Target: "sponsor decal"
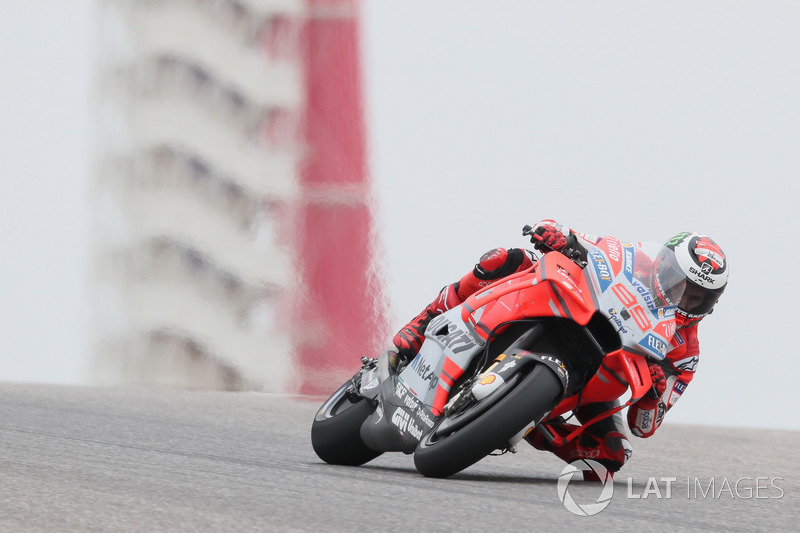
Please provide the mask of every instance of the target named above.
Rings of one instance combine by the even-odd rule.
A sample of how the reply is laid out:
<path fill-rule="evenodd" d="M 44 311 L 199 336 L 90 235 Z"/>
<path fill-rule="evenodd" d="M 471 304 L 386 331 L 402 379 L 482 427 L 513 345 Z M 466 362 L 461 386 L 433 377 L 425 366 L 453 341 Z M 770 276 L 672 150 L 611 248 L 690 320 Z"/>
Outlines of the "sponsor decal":
<path fill-rule="evenodd" d="M 398 382 L 395 391 L 397 398 L 403 402 L 405 406 L 412 410 L 419 420 L 429 428 L 433 428 L 434 422 L 425 410 L 422 403 L 417 400 L 416 398 L 402 383 Z"/>
<path fill-rule="evenodd" d="M 488 385 L 494 382 L 497 378 L 496 374 L 492 373 L 483 378 L 479 383 L 481 385 Z"/>
<path fill-rule="evenodd" d="M 677 306 L 670 306 L 668 307 L 662 307 L 658 308 L 657 317 L 659 319 L 670 318 L 675 316 L 676 312 Z"/>
<path fill-rule="evenodd" d="M 407 411 L 400 407 L 397 407 L 391 419 L 392 424 L 396 426 L 401 434 L 405 435 L 406 431 L 408 433 L 418 440 L 421 440 L 423 434 L 422 429 L 417 426 L 414 420 Z"/>
<path fill-rule="evenodd" d="M 515 367 L 517 363 L 515 359 L 512 359 L 512 360 L 504 364 L 497 372 L 497 373 L 501 373 L 506 370 Z"/>
<path fill-rule="evenodd" d="M 430 417 L 426 411 L 420 406 L 415 413 L 419 420 L 429 428 L 433 428 L 434 422 Z"/>
<path fill-rule="evenodd" d="M 471 391 L 476 400 L 482 400 L 496 391 L 505 381 L 502 376 L 495 375 L 495 379 L 489 380 L 483 380 L 471 388 Z"/>
<path fill-rule="evenodd" d="M 703 283 L 707 283 L 710 285 L 714 285 L 715 280 L 709 276 L 707 272 L 698 269 L 694 267 L 689 267 L 690 273 L 694 275 L 697 279 L 695 280 L 702 284 Z"/>
<path fill-rule="evenodd" d="M 657 413 L 656 417 L 655 422 L 656 427 L 658 427 L 662 421 L 667 409 L 665 404 L 663 401 L 659 401 L 657 408 Z"/>
<path fill-rule="evenodd" d="M 599 282 L 601 292 L 605 292 L 608 288 L 613 280 L 612 276 L 611 269 L 603 254 L 599 250 L 593 249 L 589 249 L 588 254 Z"/>
<path fill-rule="evenodd" d="M 674 345 L 677 346 L 682 345 L 686 342 L 685 341 L 682 335 L 679 331 L 676 330 L 671 340 Z"/>
<path fill-rule="evenodd" d="M 406 405 L 409 409 L 415 410 L 419 408 L 420 404 L 416 397 L 405 385 L 398 381 L 396 385 L 395 393 L 396 397 Z"/>
<path fill-rule="evenodd" d="M 619 331 L 624 334 L 627 333 L 627 329 L 624 325 L 623 322 L 617 314 L 616 310 L 613 308 L 609 308 L 608 311 L 611 319 L 616 325 Z M 631 318 L 629 314 L 625 319 Z"/>
<path fill-rule="evenodd" d="M 632 248 L 626 243 L 623 251 L 624 255 L 624 273 L 626 277 L 629 281 L 633 281 L 634 259 L 634 252 Z"/>
<path fill-rule="evenodd" d="M 700 266 L 704 273 L 710 273 L 724 270 L 725 264 L 725 257 L 720 247 L 707 237 L 701 237 L 694 244 L 694 252 L 697 257 Z"/>
<path fill-rule="evenodd" d="M 659 323 L 654 327 L 653 331 L 661 336 L 666 339 L 671 339 L 675 335 L 676 331 L 676 323 L 671 320 L 665 321 Z"/>
<path fill-rule="evenodd" d="M 685 240 L 689 233 L 685 232 L 676 235 L 671 238 L 664 246 L 674 249 L 675 245 L 676 246 Z"/>
<path fill-rule="evenodd" d="M 433 390 L 436 386 L 438 382 L 438 376 L 436 375 L 434 370 L 429 363 L 427 363 L 425 359 L 418 354 L 411 363 L 410 366 L 423 381 L 428 381 L 428 390 Z"/>
<path fill-rule="evenodd" d="M 637 279 L 633 279 L 631 282 L 633 286 L 645 302 L 648 308 L 652 311 L 656 311 L 657 307 L 653 299 L 651 292 Z M 657 317 L 657 312 L 653 314 Z"/>
<path fill-rule="evenodd" d="M 561 276 L 561 281 L 569 290 L 573 292 L 572 296 L 576 298 L 580 299 L 581 302 L 585 301 L 582 295 L 582 290 L 577 285 L 573 279 L 572 275 L 565 269 L 560 266 L 559 265 L 557 271 Z"/>
<path fill-rule="evenodd" d="M 459 353 L 472 348 L 476 345 L 471 336 L 465 331 L 459 328 L 459 326 L 450 320 L 444 315 L 439 315 L 429 324 L 428 329 L 434 332 L 442 330 L 446 328 L 447 334 L 436 335 L 437 340 L 454 353 Z"/>
<path fill-rule="evenodd" d="M 569 377 L 568 372 L 563 362 L 556 358 L 548 355 L 539 355 L 540 359 L 547 360 L 556 364 L 556 369 L 559 374 L 564 378 L 566 383 L 568 383 Z"/>
<path fill-rule="evenodd" d="M 670 392 L 668 402 L 668 406 L 671 407 L 679 400 L 682 394 L 685 390 L 687 385 L 684 381 L 676 380 Z"/>
<path fill-rule="evenodd" d="M 683 359 L 679 360 L 673 363 L 676 369 L 683 371 L 695 372 L 697 364 L 699 361 L 699 356 L 693 356 Z"/>
<path fill-rule="evenodd" d="M 652 334 L 648 334 L 639 344 L 649 351 L 653 353 L 657 354 L 661 356 L 665 356 L 669 347 L 668 343 Z"/>
<path fill-rule="evenodd" d="M 401 400 L 405 397 L 408 391 L 408 390 L 405 386 L 405 385 L 398 381 L 396 385 L 395 395 Z"/>
<path fill-rule="evenodd" d="M 603 242 L 605 245 L 614 275 L 615 276 L 620 273 L 622 266 L 622 250 L 620 241 L 614 238 L 606 238 Z"/>
<path fill-rule="evenodd" d="M 653 416 L 653 410 L 639 410 L 637 417 L 637 421 L 636 425 L 639 430 L 644 434 L 648 433 L 651 429 Z"/>
<path fill-rule="evenodd" d="M 411 395 L 406 395 L 403 399 L 404 404 L 409 408 L 413 410 L 417 409 L 419 405 L 418 401 Z"/>

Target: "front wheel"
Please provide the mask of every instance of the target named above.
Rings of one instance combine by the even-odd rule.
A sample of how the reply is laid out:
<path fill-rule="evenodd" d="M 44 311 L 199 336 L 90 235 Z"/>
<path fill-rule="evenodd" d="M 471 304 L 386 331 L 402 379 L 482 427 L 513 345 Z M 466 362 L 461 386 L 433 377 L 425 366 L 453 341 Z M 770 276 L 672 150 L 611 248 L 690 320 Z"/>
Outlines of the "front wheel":
<path fill-rule="evenodd" d="M 312 445 L 315 452 L 322 460 L 330 464 L 356 466 L 364 464 L 379 456 L 383 452 L 377 452 L 367 447 L 360 435 L 360 429 L 362 425 L 375 409 L 374 405 L 368 400 L 363 398 L 352 401 L 348 392 L 353 385 L 352 381 L 348 381 L 333 394 L 322 406 L 317 413 L 312 425 L 311 434 Z"/>
<path fill-rule="evenodd" d="M 436 426 L 420 442 L 414 454 L 414 460 L 417 470 L 426 477 L 444 478 L 454 474 L 474 464 L 493 451 L 505 447 L 509 440 L 532 421 L 538 421 L 555 406 L 563 391 L 562 383 L 551 370 L 538 364 L 527 374 L 511 380 L 485 399 L 472 404 L 457 412 L 442 418 Z"/>

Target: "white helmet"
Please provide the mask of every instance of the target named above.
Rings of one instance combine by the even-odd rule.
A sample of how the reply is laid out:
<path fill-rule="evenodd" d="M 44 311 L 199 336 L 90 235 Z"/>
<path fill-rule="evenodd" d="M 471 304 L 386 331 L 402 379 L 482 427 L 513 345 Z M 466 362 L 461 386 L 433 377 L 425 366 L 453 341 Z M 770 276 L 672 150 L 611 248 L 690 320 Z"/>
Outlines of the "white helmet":
<path fill-rule="evenodd" d="M 674 236 L 665 245 L 665 253 L 661 253 L 655 263 L 656 282 L 659 286 L 674 286 L 674 279 L 667 285 L 664 278 L 671 277 L 677 272 L 685 278 L 686 284 L 677 302 L 671 300 L 666 291 L 662 293 L 669 304 L 678 304 L 677 319 L 679 325 L 687 325 L 698 321 L 712 312 L 714 306 L 726 287 L 729 273 L 726 256 L 720 247 L 709 237 L 703 234 L 684 232 Z M 672 253 L 666 252 L 671 249 Z"/>

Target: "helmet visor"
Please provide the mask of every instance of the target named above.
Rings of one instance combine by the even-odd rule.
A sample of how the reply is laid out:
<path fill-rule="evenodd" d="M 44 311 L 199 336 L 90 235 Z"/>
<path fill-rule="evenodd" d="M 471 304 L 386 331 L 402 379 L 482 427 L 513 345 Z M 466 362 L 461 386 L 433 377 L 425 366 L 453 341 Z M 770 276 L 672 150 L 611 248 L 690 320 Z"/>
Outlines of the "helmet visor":
<path fill-rule="evenodd" d="M 667 305 L 678 305 L 681 301 L 687 285 L 687 281 L 685 275 L 679 266 L 673 250 L 665 247 L 659 253 L 654 266 L 655 282 L 655 286 L 658 296 L 664 300 Z"/>
<path fill-rule="evenodd" d="M 697 316 L 703 316 L 709 313 L 717 302 L 722 292 L 721 290 L 711 290 L 701 287 L 694 283 L 690 282 L 686 284 L 686 288 L 680 302 L 679 308 L 687 314 Z"/>

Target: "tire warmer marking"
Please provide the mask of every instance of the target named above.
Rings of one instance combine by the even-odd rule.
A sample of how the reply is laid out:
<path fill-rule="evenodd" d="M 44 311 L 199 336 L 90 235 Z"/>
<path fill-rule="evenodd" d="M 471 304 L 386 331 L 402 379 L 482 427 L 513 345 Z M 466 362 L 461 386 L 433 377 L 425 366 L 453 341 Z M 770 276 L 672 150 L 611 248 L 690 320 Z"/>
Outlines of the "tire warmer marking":
<path fill-rule="evenodd" d="M 438 416 L 442 413 L 445 404 L 449 396 L 450 390 L 455 381 L 463 374 L 463 370 L 447 356 L 443 363 L 442 371 L 440 375 L 436 393 L 432 408 L 433 413 Z"/>

